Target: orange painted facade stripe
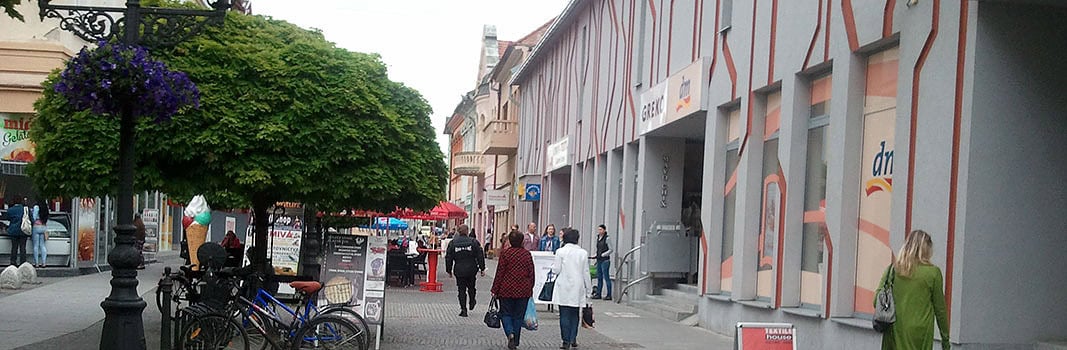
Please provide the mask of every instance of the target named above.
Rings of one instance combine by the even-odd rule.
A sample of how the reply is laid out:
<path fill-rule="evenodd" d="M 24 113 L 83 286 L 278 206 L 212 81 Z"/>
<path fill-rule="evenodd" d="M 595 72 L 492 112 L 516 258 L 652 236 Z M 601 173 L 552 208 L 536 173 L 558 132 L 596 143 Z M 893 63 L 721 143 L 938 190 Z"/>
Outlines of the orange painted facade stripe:
<path fill-rule="evenodd" d="M 852 4 L 851 0 L 842 0 L 841 3 L 843 18 L 850 49 L 853 53 L 859 49 L 859 44 L 858 37 Z"/>
<path fill-rule="evenodd" d="M 802 70 L 806 70 L 809 66 L 810 59 L 815 46 L 816 41 L 821 30 L 822 25 L 823 13 L 823 0 L 819 0 L 818 7 L 818 16 L 816 22 L 816 26 L 809 44 L 802 67 Z"/>
<path fill-rule="evenodd" d="M 896 0 L 887 0 L 886 3 L 883 16 L 883 26 L 882 37 L 886 38 L 892 35 L 893 30 L 894 14 L 894 9 L 896 4 Z"/>
<path fill-rule="evenodd" d="M 867 234 L 873 237 L 883 244 L 888 247 L 890 246 L 889 240 L 890 234 L 889 230 L 871 222 L 863 219 L 858 219 L 858 227 L 859 231 Z"/>
<path fill-rule="evenodd" d="M 939 20 L 941 4 L 941 0 L 933 0 L 931 28 L 914 68 L 913 75 L 912 93 L 909 140 L 906 198 L 905 232 L 910 232 L 912 229 L 912 222 L 914 190 L 914 169 L 916 149 L 918 110 L 920 98 L 920 89 L 921 73 L 929 54 L 931 48 L 938 35 L 939 27 Z"/>
<path fill-rule="evenodd" d="M 963 104 L 963 95 L 965 72 L 969 7 L 969 1 L 960 1 L 960 21 L 958 39 L 953 126 L 952 157 L 949 197 L 947 238 L 946 248 L 945 291 L 947 310 L 947 318 L 951 324 L 952 302 L 952 292 L 954 284 L 954 258 L 958 193 L 959 169 L 959 159 L 961 136 L 961 128 Z"/>

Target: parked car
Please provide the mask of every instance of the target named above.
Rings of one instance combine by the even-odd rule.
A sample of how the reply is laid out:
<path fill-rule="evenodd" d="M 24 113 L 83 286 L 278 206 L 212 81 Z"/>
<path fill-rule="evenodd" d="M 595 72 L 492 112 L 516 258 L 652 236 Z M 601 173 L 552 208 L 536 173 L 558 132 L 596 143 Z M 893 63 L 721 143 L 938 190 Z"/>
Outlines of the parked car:
<path fill-rule="evenodd" d="M 47 229 L 48 239 L 46 242 L 46 247 L 48 255 L 46 261 L 46 266 L 59 266 L 66 267 L 71 266 L 71 261 L 72 241 L 70 232 L 71 222 L 71 218 L 69 213 L 61 212 L 54 212 L 50 214 Z M 8 265 L 10 261 L 11 243 L 10 237 L 6 236 L 6 231 L 9 224 L 6 211 L 0 213 L 0 266 L 4 266 Z M 32 263 L 32 257 L 33 247 L 32 240 L 27 240 L 27 259 Z"/>

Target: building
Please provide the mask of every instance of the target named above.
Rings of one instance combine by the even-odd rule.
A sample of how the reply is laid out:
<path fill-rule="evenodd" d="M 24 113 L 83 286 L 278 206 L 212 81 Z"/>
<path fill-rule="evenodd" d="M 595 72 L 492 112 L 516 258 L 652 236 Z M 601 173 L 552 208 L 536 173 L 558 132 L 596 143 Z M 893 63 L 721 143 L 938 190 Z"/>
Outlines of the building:
<path fill-rule="evenodd" d="M 1065 188 L 1058 177 L 1065 170 L 1064 147 L 1067 69 L 1060 61 L 1066 49 L 1050 43 L 1067 41 L 1067 4 L 1051 1 L 835 1 L 681 0 L 677 1 L 572 0 L 511 79 L 519 97 L 518 183 L 543 185 L 542 201 L 517 204 L 517 220 L 573 226 L 584 233 L 583 244 L 591 249 L 593 228 L 602 222 L 615 237 L 615 266 L 626 260 L 614 294 L 619 298 L 625 282 L 633 284 L 625 300 L 724 334 L 733 334 L 737 321 L 786 322 L 798 325 L 801 348 L 824 349 L 876 348 L 881 335 L 870 329 L 874 290 L 906 232 L 921 228 L 935 237 L 933 264 L 943 269 L 952 343 L 963 349 L 1030 349 L 1042 342 L 1067 340 L 1066 278 L 1054 266 L 1066 266 Z M 630 260 L 622 254 L 641 246 Z"/>
<path fill-rule="evenodd" d="M 517 99 L 515 88 L 507 85 L 513 71 L 525 60 L 540 37 L 548 28 L 550 21 L 517 41 L 497 41 L 495 26 L 485 26 L 483 31 L 481 55 L 476 89 L 465 94 L 447 123 L 444 132 L 450 136 L 450 159 L 452 174 L 449 189 L 449 200 L 471 212 L 472 226 L 480 241 L 484 239 L 483 233 L 490 229 L 496 237 L 506 232 L 511 224 L 515 223 L 512 209 L 516 200 L 513 184 L 515 179 L 515 158 L 518 140 Z"/>

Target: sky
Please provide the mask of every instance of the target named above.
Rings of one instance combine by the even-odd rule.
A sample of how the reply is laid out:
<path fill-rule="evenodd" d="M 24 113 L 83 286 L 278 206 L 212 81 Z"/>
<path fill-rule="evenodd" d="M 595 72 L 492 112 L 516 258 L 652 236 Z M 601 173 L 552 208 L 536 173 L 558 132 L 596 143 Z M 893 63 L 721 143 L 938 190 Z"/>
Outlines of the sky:
<path fill-rule="evenodd" d="M 442 134 L 444 125 L 464 93 L 476 88 L 477 74 L 483 25 L 496 25 L 498 39 L 511 41 L 519 39 L 561 13 L 569 0 L 264 0 L 251 0 L 253 13 L 284 20 L 305 28 L 316 28 L 322 31 L 327 39 L 348 50 L 361 52 L 378 53 L 388 68 L 390 79 L 401 82 L 419 91 L 429 102 L 433 110 L 432 120 L 439 145 L 447 155 L 448 136 Z"/>

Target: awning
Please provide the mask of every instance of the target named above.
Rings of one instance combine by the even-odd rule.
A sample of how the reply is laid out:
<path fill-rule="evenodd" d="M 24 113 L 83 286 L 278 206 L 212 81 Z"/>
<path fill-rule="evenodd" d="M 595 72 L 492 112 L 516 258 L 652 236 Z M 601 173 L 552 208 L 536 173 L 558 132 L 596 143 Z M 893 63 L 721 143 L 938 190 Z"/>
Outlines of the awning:
<path fill-rule="evenodd" d="M 463 209 L 456 205 L 450 202 L 446 202 L 442 201 L 437 207 L 433 208 L 430 212 L 431 215 L 445 219 L 460 219 L 467 218 L 468 216 L 467 212 Z"/>

